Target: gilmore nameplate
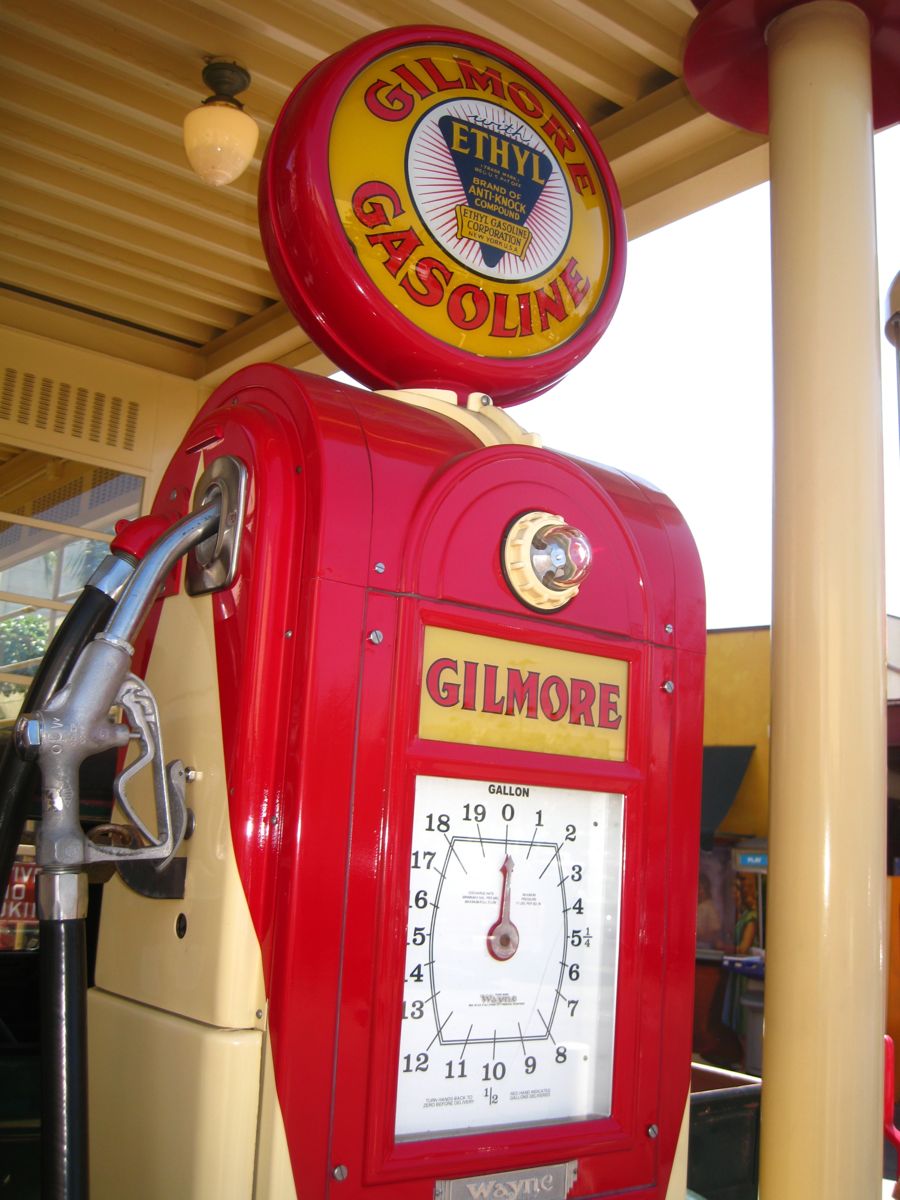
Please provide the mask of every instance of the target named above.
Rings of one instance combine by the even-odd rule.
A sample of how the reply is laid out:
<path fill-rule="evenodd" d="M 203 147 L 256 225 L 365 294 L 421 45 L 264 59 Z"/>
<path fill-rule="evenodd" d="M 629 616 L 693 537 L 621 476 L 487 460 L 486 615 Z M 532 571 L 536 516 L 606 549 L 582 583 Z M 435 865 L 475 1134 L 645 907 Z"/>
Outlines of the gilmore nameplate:
<path fill-rule="evenodd" d="M 424 632 L 423 669 L 420 698 L 419 735 L 424 739 L 622 762 L 626 759 L 629 663 L 625 660 L 553 648 L 428 625 Z"/>

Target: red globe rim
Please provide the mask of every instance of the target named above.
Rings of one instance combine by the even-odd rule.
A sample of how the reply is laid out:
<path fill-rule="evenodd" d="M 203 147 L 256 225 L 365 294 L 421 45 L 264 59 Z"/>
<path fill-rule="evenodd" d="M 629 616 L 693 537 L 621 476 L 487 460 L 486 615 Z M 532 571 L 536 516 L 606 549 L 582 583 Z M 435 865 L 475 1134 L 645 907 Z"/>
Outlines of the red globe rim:
<path fill-rule="evenodd" d="M 317 66 L 295 89 L 281 112 L 266 151 L 260 182 L 260 227 L 269 265 L 285 302 L 319 348 L 339 366 L 368 387 L 391 389 L 437 387 L 451 388 L 462 398 L 474 391 L 488 392 L 498 404 L 509 405 L 534 397 L 553 385 L 586 356 L 606 329 L 618 303 L 624 278 L 626 236 L 621 205 L 612 172 L 589 126 L 554 85 L 517 56 L 480 37 L 451 29 L 415 26 L 391 30 L 366 37 Z M 344 230 L 331 191 L 329 148 L 332 121 L 342 96 L 361 70 L 391 51 L 424 42 L 452 46 L 493 56 L 539 88 L 576 130 L 600 180 L 610 231 L 610 261 L 599 297 L 577 331 L 560 345 L 521 358 L 491 357 L 452 346 L 420 328 L 394 307 L 364 271 Z"/>

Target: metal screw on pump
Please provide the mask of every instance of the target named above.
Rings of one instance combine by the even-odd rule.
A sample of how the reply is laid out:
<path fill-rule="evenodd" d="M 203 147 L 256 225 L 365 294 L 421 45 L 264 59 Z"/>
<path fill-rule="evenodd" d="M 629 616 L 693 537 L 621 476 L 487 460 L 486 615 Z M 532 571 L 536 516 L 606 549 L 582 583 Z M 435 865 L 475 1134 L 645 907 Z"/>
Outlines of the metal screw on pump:
<path fill-rule="evenodd" d="M 27 761 L 33 761 L 37 756 L 37 752 L 40 748 L 42 739 L 41 722 L 33 718 L 26 716 L 17 721 L 14 731 L 15 745 L 20 756 Z"/>

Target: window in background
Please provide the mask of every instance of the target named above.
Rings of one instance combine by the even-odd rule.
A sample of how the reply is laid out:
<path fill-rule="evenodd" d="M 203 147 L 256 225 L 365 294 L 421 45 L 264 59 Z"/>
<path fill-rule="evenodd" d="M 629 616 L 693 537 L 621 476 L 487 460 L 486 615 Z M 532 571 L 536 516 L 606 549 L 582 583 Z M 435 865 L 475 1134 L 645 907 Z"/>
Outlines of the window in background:
<path fill-rule="evenodd" d="M 51 637 L 83 585 L 106 554 L 117 520 L 137 516 L 140 510 L 143 482 L 140 478 L 111 469 L 0 443 L 0 723 L 16 716 L 32 677 Z"/>

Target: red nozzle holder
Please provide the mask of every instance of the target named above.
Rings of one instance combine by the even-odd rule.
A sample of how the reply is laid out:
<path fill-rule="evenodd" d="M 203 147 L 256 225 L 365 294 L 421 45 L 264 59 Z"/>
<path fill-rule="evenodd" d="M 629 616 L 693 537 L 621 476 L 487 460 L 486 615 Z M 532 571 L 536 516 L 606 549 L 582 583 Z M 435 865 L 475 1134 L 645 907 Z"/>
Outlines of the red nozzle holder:
<path fill-rule="evenodd" d="M 172 522 L 164 517 L 156 515 L 146 515 L 130 521 L 121 519 L 115 526 L 116 535 L 110 546 L 111 552 L 128 555 L 137 560 L 142 559 L 148 550 L 159 537 L 170 528 Z"/>

